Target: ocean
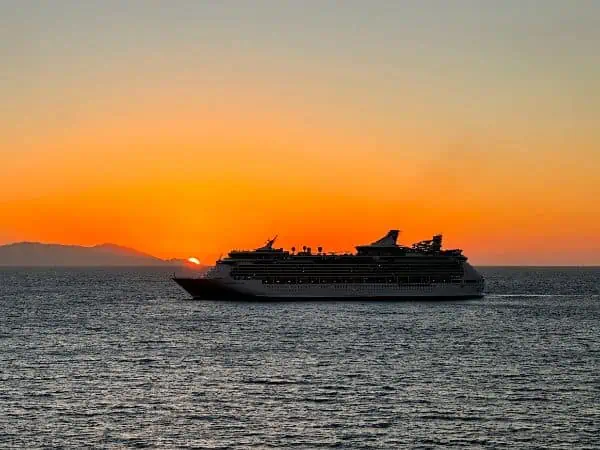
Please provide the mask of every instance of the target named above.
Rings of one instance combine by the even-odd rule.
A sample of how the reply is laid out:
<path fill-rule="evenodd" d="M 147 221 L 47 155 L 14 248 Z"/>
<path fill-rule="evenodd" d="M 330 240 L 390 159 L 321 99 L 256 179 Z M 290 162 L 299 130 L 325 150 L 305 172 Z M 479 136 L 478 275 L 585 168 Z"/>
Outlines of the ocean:
<path fill-rule="evenodd" d="M 258 303 L 192 301 L 169 277 L 171 269 L 146 268 L 50 269 L 1 268 L 0 277 L 0 448 L 310 448 L 562 448 L 600 448 L 600 268 L 479 268 L 487 280 L 487 295 L 484 299 L 452 302 L 374 302 L 362 301 Z"/>

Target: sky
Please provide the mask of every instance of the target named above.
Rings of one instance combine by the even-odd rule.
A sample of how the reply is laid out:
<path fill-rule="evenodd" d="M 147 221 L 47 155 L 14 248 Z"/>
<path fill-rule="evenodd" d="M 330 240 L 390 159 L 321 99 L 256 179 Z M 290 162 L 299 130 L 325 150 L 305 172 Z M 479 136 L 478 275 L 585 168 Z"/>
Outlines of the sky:
<path fill-rule="evenodd" d="M 199 1 L 109 0 L 0 0 L 0 244 L 28 241 L 89 245 L 112 241 L 163 257 L 196 257 L 208 264 L 231 249 L 256 247 L 277 233 L 282 247 L 323 246 L 326 251 L 343 251 L 376 239 L 392 228 L 402 229 L 401 240 L 405 245 L 442 231 L 447 247 L 461 247 L 474 264 L 600 265 L 600 2 L 593 0 L 332 1 L 248 0 Z"/>

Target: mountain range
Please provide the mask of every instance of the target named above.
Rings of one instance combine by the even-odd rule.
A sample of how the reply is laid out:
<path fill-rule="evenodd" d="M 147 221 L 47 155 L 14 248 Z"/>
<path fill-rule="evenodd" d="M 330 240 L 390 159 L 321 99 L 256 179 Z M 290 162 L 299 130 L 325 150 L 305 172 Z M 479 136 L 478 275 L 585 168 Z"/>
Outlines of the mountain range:
<path fill-rule="evenodd" d="M 34 242 L 21 242 L 0 246 L 0 266 L 179 266 L 185 264 L 187 260 L 179 259 L 173 259 L 165 260 L 134 249 L 113 244 L 107 243 L 89 247 L 72 245 L 49 244 Z"/>

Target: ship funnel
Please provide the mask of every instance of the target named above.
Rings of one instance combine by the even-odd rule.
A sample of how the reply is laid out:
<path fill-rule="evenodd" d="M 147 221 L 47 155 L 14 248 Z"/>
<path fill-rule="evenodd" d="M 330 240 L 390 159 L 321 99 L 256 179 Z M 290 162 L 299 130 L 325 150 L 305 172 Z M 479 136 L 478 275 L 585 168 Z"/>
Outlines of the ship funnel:
<path fill-rule="evenodd" d="M 399 230 L 390 230 L 385 236 L 374 242 L 369 245 L 373 246 L 396 246 L 396 244 L 399 234 Z"/>

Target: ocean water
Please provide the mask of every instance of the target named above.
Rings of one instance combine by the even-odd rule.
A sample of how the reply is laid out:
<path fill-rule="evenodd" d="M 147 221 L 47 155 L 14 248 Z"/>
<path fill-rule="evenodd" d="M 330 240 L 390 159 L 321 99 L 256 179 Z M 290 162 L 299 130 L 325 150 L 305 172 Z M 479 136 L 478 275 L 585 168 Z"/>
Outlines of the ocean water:
<path fill-rule="evenodd" d="M 169 278 L 169 269 L 4 269 L 0 270 L 0 448 L 131 448 L 431 448 L 442 447 L 525 448 L 600 448 L 600 268 L 482 268 L 489 284 L 485 299 L 454 302 L 364 302 L 240 303 L 191 301 Z"/>

